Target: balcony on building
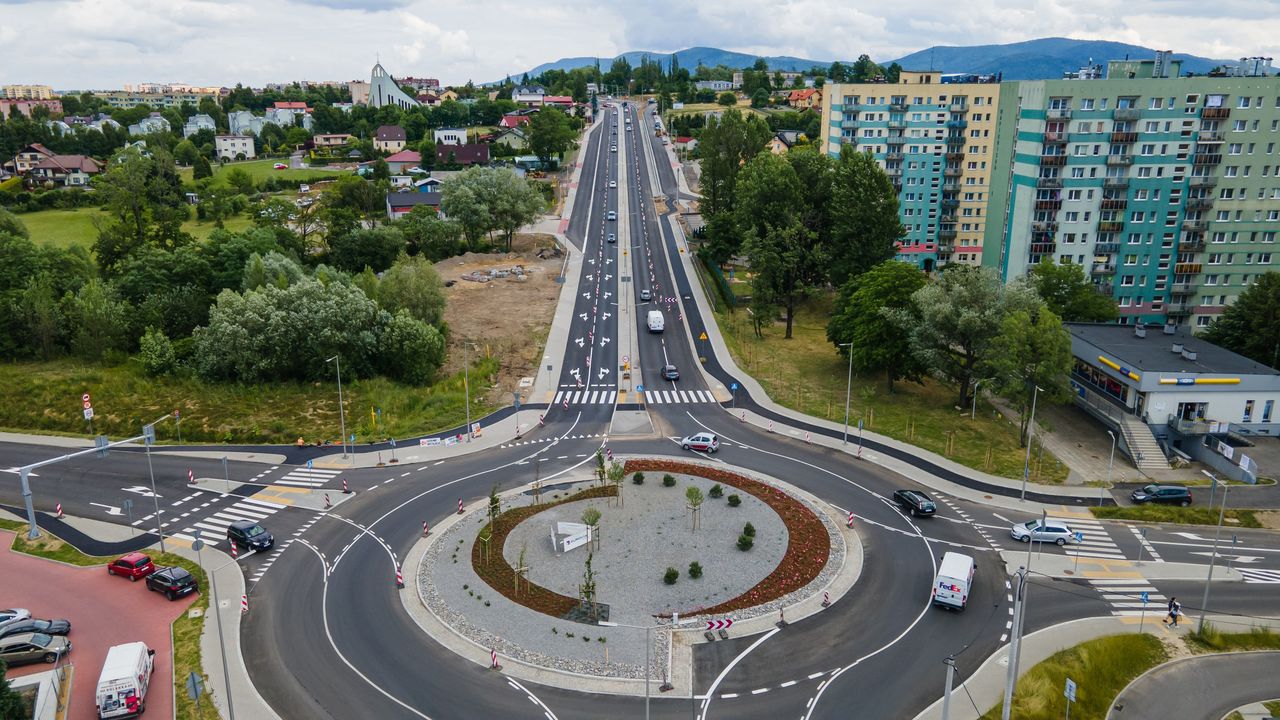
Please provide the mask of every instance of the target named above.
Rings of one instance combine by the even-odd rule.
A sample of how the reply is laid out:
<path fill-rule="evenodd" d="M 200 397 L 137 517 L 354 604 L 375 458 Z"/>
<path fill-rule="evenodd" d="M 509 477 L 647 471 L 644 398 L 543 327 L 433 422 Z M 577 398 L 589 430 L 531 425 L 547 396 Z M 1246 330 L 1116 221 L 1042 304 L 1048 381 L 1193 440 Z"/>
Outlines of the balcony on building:
<path fill-rule="evenodd" d="M 1218 131 L 1199 131 L 1196 141 L 1201 145 L 1210 144 L 1219 144 L 1223 142 L 1224 136 L 1222 132 Z"/>
<path fill-rule="evenodd" d="M 1042 221 L 1034 222 L 1032 225 L 1033 232 L 1044 233 L 1052 233 L 1057 231 L 1058 227 L 1058 222 L 1051 220 L 1047 221 Z"/>
<path fill-rule="evenodd" d="M 1201 118 L 1206 119 L 1225 119 L 1230 117 L 1230 108 L 1226 107 L 1205 107 L 1201 113 Z"/>
<path fill-rule="evenodd" d="M 1112 221 L 1098 221 L 1097 228 L 1099 232 L 1119 232 L 1123 230 L 1124 225 L 1123 221 L 1110 220 Z"/>
<path fill-rule="evenodd" d="M 1182 229 L 1189 232 L 1200 233 L 1206 231 L 1207 227 L 1207 221 L 1196 219 L 1184 219 L 1182 223 Z"/>
<path fill-rule="evenodd" d="M 1211 210 L 1214 203 L 1214 199 L 1210 197 L 1202 197 L 1198 198 L 1188 198 L 1185 203 L 1187 210 L 1194 211 L 1200 211 Z"/>
<path fill-rule="evenodd" d="M 967 120 L 963 119 L 954 119 L 946 121 L 945 125 L 946 127 L 952 129 L 963 129 L 967 127 Z"/>
<path fill-rule="evenodd" d="M 950 197 L 944 197 L 940 202 L 940 206 L 945 210 L 949 210 L 953 211 L 959 206 L 960 202 L 958 198 Z"/>
<path fill-rule="evenodd" d="M 1176 305 L 1170 305 L 1165 308 L 1165 313 L 1167 317 L 1173 318 L 1178 317 L 1178 318 L 1190 316 L 1193 307 L 1185 304 L 1180 304 Z"/>
<path fill-rule="evenodd" d="M 885 139 L 887 144 L 892 145 L 902 145 L 906 143 L 907 138 L 900 134 L 890 134 Z"/>
<path fill-rule="evenodd" d="M 962 102 L 952 102 L 949 106 L 948 110 L 952 113 L 965 113 L 968 111 L 968 107 L 966 103 Z"/>
<path fill-rule="evenodd" d="M 1062 201 L 1059 197 L 1058 199 L 1037 199 L 1035 202 L 1035 210 L 1059 210 L 1062 205 Z"/>
<path fill-rule="evenodd" d="M 945 152 L 945 160 L 948 162 L 958 162 L 963 161 L 965 156 L 963 152 Z"/>
<path fill-rule="evenodd" d="M 1124 189 L 1128 187 L 1129 183 L 1129 177 L 1115 176 L 1113 177 L 1106 177 L 1104 180 L 1104 188 L 1111 189 Z"/>
<path fill-rule="evenodd" d="M 1141 115 L 1141 111 L 1136 108 L 1116 108 L 1113 112 L 1113 119 L 1117 121 L 1132 121 L 1140 119 Z"/>
<path fill-rule="evenodd" d="M 1050 167 L 1060 167 L 1066 165 L 1067 156 L 1063 154 L 1042 154 L 1040 157 L 1040 162 L 1041 166 Z"/>
<path fill-rule="evenodd" d="M 904 170 L 900 167 L 885 167 L 885 173 L 891 178 L 901 178 Z"/>
<path fill-rule="evenodd" d="M 950 212 L 944 211 L 939 220 L 940 223 L 946 225 L 951 225 L 955 224 L 957 220 L 954 212 Z"/>
<path fill-rule="evenodd" d="M 1094 254 L 1105 255 L 1114 254 L 1119 252 L 1120 244 L 1116 242 L 1099 242 L 1094 245 Z"/>
<path fill-rule="evenodd" d="M 953 241 L 957 236 L 957 231 L 953 228 L 943 228 L 939 230 L 938 236 L 941 241 Z"/>
<path fill-rule="evenodd" d="M 906 129 L 907 125 L 907 121 L 903 120 L 889 120 L 887 125 L 890 130 L 902 130 Z"/>
<path fill-rule="evenodd" d="M 943 182 L 942 189 L 944 193 L 958 193 L 960 190 L 960 185 L 958 182 L 951 181 L 947 182 Z"/>
<path fill-rule="evenodd" d="M 944 176 L 950 178 L 957 178 L 961 176 L 963 172 L 962 168 L 956 167 L 945 167 L 944 170 Z"/>
<path fill-rule="evenodd" d="M 1128 144 L 1136 142 L 1138 136 L 1138 132 L 1127 131 L 1129 132 L 1112 132 L 1110 136 L 1110 142 L 1118 144 Z"/>
<path fill-rule="evenodd" d="M 1124 210 L 1127 206 L 1127 199 L 1121 198 L 1117 199 L 1103 199 L 1101 202 L 1101 210 Z"/>
<path fill-rule="evenodd" d="M 1036 187 L 1039 189 L 1058 189 L 1062 187 L 1062 182 L 1061 178 L 1055 177 L 1039 177 L 1036 181 Z"/>
<path fill-rule="evenodd" d="M 1116 265 L 1113 263 L 1093 263 L 1091 271 L 1093 275 L 1113 275 L 1116 270 Z"/>
<path fill-rule="evenodd" d="M 1175 283 L 1170 286 L 1171 294 L 1177 296 L 1184 296 L 1193 295 L 1198 292 L 1199 285 L 1195 283 L 1190 283 L 1184 282 L 1182 283 Z"/>
<path fill-rule="evenodd" d="M 966 139 L 963 134 L 952 133 L 945 136 L 945 142 L 949 148 L 958 146 L 962 147 L 965 143 Z"/>
<path fill-rule="evenodd" d="M 840 124 L 840 127 L 844 129 L 855 129 L 859 127 L 859 122 L 855 116 L 850 116 L 846 115 Z"/>
<path fill-rule="evenodd" d="M 1208 175 L 1200 175 L 1196 176 L 1191 176 L 1189 184 L 1191 188 L 1211 188 L 1217 185 L 1218 179 L 1216 176 Z"/>
<path fill-rule="evenodd" d="M 1071 110 L 1067 108 L 1051 108 L 1046 111 L 1046 117 L 1049 119 L 1069 119 L 1071 116 Z"/>
<path fill-rule="evenodd" d="M 1116 153 L 1107 155 L 1106 160 L 1106 164 L 1110 166 L 1125 166 L 1133 164 L 1133 155 L 1126 153 Z"/>
<path fill-rule="evenodd" d="M 1179 241 L 1178 248 L 1180 252 L 1203 252 L 1206 248 L 1206 243 L 1202 234 L 1191 234 Z"/>
<path fill-rule="evenodd" d="M 1043 138 L 1043 144 L 1047 145 L 1054 144 L 1064 144 L 1067 140 L 1066 134 L 1062 132 L 1045 132 Z"/>
<path fill-rule="evenodd" d="M 1109 282 L 1100 282 L 1095 284 L 1098 292 L 1108 297 L 1112 295 L 1115 286 Z"/>
<path fill-rule="evenodd" d="M 1030 245 L 1030 253 L 1038 255 L 1051 254 L 1055 252 L 1056 248 L 1056 243 L 1052 242 L 1032 242 Z"/>
<path fill-rule="evenodd" d="M 885 156 L 886 161 L 892 162 L 896 161 L 901 162 L 904 158 L 904 154 L 899 150 L 892 150 L 887 152 Z"/>
<path fill-rule="evenodd" d="M 906 103 L 901 101 L 895 101 L 889 105 L 890 112 L 902 113 L 907 111 L 908 107 Z"/>
<path fill-rule="evenodd" d="M 1174 273 L 1180 275 L 1190 275 L 1199 274 L 1202 270 L 1202 263 L 1176 263 L 1175 266 Z"/>
<path fill-rule="evenodd" d="M 1221 153 L 1197 153 L 1192 156 L 1192 164 L 1199 166 L 1216 165 L 1220 163 L 1223 157 Z"/>

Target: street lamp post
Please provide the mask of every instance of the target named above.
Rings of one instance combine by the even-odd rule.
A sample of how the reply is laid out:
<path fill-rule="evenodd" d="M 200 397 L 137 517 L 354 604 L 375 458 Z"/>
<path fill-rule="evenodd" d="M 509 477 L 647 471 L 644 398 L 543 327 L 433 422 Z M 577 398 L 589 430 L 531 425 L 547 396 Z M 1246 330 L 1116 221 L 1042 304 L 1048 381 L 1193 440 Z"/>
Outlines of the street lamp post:
<path fill-rule="evenodd" d="M 221 615 L 214 575 L 217 569 L 211 569 L 207 574 L 208 582 L 212 596 L 213 608 L 217 624 L 217 631 L 221 655 L 228 710 L 229 720 L 234 720 L 235 716 L 229 674 Z M 203 571 L 202 556 L 202 548 L 204 543 L 200 538 L 200 530 L 196 529 L 195 541 L 193 544 L 197 552 L 199 566 Z"/>
<path fill-rule="evenodd" d="M 466 410 L 466 427 L 465 427 L 467 442 L 471 442 L 471 428 L 470 411 L 469 388 L 469 362 L 467 352 L 469 343 L 463 342 L 464 364 L 464 387 Z"/>
<path fill-rule="evenodd" d="M 1112 442 L 1108 465 L 1106 484 L 1107 488 L 1111 488 L 1112 474 L 1117 437 L 1113 431 L 1109 430 L 1106 433 L 1111 437 Z M 1099 506 L 1102 506 L 1102 495 L 1100 492 Z"/>
<path fill-rule="evenodd" d="M 608 627 L 622 627 L 634 629 L 645 629 L 646 656 L 645 665 L 645 719 L 649 720 L 650 714 L 650 678 L 651 632 L 653 628 L 651 625 L 639 626 L 606 621 L 600 621 L 597 625 Z"/>
<path fill-rule="evenodd" d="M 978 388 L 980 387 L 982 380 L 978 380 L 974 382 L 973 394 L 971 401 L 971 420 L 976 419 L 976 408 L 978 400 Z"/>
<path fill-rule="evenodd" d="M 342 456 L 345 460 L 348 456 L 347 451 L 347 434 L 345 428 L 345 409 L 343 399 L 340 370 L 340 356 L 336 355 L 327 359 L 326 362 L 334 362 L 337 376 L 337 383 L 339 398 L 341 441 L 342 441 L 343 452 Z"/>
<path fill-rule="evenodd" d="M 1224 517 L 1227 494 L 1229 487 L 1226 483 L 1222 483 L 1224 491 L 1220 504 L 1220 513 L 1217 527 L 1201 605 L 1201 612 L 1197 629 L 1197 633 L 1203 633 L 1211 584 L 1216 560 Z M 1207 470 L 1203 472 L 1216 482 L 1217 478 Z"/>
<path fill-rule="evenodd" d="M 850 406 L 852 365 L 852 342 L 847 343 L 840 343 L 839 347 L 848 347 L 848 365 L 846 391 L 846 400 L 845 411 L 844 428 L 842 444 L 847 444 Z"/>
<path fill-rule="evenodd" d="M 1016 573 L 1016 582 L 1014 599 L 1015 605 L 1011 630 L 1008 658 L 1008 668 L 1004 698 L 1001 715 L 1002 720 L 1010 720 L 1012 701 L 1018 673 L 1018 663 L 1021 646 L 1021 640 L 1022 624 L 1025 611 L 1026 589 L 1028 578 L 1028 568 L 1020 567 Z"/>
<path fill-rule="evenodd" d="M 1038 393 L 1041 389 L 1037 385 L 1033 385 L 1033 401 L 1027 433 L 1027 444 L 1024 463 L 1024 471 L 1021 488 L 1020 500 L 1025 501 L 1026 488 L 1029 478 L 1029 465 L 1032 442 L 1034 434 L 1034 420 Z"/>
<path fill-rule="evenodd" d="M 151 447 L 155 439 L 155 424 L 172 416 L 166 415 L 152 423 L 144 426 L 143 438 L 151 486 L 151 492 L 153 499 L 155 510 L 156 529 L 160 542 L 160 549 L 162 553 L 166 552 L 163 526 L 160 507 L 158 503 L 159 496 L 157 492 L 151 454 Z"/>

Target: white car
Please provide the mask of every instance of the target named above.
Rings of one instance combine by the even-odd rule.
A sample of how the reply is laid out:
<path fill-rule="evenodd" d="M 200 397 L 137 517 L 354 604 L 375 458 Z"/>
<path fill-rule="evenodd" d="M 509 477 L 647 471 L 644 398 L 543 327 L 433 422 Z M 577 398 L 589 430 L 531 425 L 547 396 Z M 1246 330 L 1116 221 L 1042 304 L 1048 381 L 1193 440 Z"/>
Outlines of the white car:
<path fill-rule="evenodd" d="M 702 451 L 710 454 L 716 452 L 719 448 L 719 443 L 718 438 L 714 433 L 704 432 L 683 438 L 680 443 L 683 450 L 689 450 Z"/>
<path fill-rule="evenodd" d="M 617 184 L 615 180 L 610 180 L 608 186 L 610 188 L 616 188 Z"/>
<path fill-rule="evenodd" d="M 616 211 L 608 211 L 606 218 L 610 221 L 616 221 L 617 217 Z"/>
<path fill-rule="evenodd" d="M 617 147 L 616 145 L 612 145 L 611 148 L 611 152 L 617 152 Z"/>
<path fill-rule="evenodd" d="M 13 608 L 11 609 L 4 609 L 0 610 L 0 629 L 13 624 L 31 619 L 31 614 L 29 610 L 21 608 Z"/>
<path fill-rule="evenodd" d="M 1014 524 L 1011 528 L 1011 535 L 1013 539 L 1023 542 L 1053 542 L 1061 546 L 1075 542 L 1074 532 L 1062 521 L 1050 518 L 1042 525 L 1039 519 Z"/>

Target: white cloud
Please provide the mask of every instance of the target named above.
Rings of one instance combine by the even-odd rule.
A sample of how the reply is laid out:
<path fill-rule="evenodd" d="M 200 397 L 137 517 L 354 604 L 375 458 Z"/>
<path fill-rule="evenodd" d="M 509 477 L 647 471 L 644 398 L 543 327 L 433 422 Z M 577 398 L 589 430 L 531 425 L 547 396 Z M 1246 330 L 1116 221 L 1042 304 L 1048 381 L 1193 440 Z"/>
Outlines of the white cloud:
<path fill-rule="evenodd" d="M 1114 40 L 1222 59 L 1258 54 L 1280 56 L 1280 15 L 1258 12 L 1259 3 L 1243 0 L 997 0 L 873 0 L 701 0 L 696 4 L 671 0 L 564 0 L 539 6 L 519 0 L 493 0 L 485 4 L 403 0 L 1 0 L 0 39 L 5 49 L 0 82 L 45 82 L 63 89 L 108 88 L 144 81 L 180 81 L 198 84 L 260 84 L 294 79 L 343 80 L 365 77 L 377 57 L 393 74 L 437 77 L 446 82 L 495 80 L 565 56 L 610 56 L 628 50 L 667 52 L 692 46 L 708 46 L 759 54 L 783 54 L 819 60 L 853 59 L 864 52 L 883 61 L 930 46 L 1005 43 L 1047 36 Z M 49 44 L 50 27 L 58 28 L 56 44 Z"/>

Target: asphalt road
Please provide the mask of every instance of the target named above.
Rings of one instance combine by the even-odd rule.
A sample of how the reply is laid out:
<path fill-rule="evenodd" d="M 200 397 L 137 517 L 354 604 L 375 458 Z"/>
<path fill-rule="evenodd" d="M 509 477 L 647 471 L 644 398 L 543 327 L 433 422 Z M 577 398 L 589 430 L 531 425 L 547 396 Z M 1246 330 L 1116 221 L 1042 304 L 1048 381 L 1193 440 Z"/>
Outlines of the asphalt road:
<path fill-rule="evenodd" d="M 1280 696 L 1280 685 L 1276 682 L 1280 673 L 1280 651 L 1226 654 L 1188 658 L 1168 663 L 1139 678 L 1119 695 L 1108 714 L 1108 720 L 1167 720 L 1171 718 L 1218 720 L 1236 708 L 1253 702 L 1273 700 Z"/>

